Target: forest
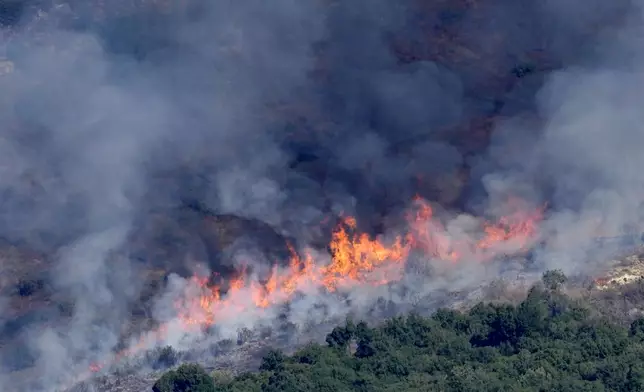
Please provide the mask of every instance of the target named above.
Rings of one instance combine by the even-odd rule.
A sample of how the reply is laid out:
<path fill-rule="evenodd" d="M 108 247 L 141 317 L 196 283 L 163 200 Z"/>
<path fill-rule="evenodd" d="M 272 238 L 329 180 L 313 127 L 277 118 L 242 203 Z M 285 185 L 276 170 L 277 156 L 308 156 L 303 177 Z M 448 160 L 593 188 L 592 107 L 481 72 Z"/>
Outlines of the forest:
<path fill-rule="evenodd" d="M 520 304 L 480 303 L 465 312 L 441 309 L 429 317 L 412 314 L 387 320 L 375 327 L 348 319 L 345 324 L 335 327 L 326 337 L 326 345 L 310 344 L 289 356 L 279 350 L 271 350 L 263 358 L 259 370 L 235 375 L 220 371 L 209 373 L 197 364 L 184 364 L 164 374 L 153 387 L 154 392 L 300 392 L 311 391 L 328 392 L 363 391 L 558 391 L 562 392 L 605 391 L 644 391 L 644 318 L 637 318 L 628 325 L 606 318 L 581 299 L 568 295 L 563 288 L 566 278 L 560 271 L 547 271 L 539 284 L 534 285 Z"/>

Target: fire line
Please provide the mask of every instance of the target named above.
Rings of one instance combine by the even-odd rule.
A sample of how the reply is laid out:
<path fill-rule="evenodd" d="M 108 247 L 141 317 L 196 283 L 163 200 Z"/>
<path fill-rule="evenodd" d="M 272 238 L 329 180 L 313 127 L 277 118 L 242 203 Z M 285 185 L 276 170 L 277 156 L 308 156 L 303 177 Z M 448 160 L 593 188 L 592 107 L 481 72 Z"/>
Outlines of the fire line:
<path fill-rule="evenodd" d="M 356 231 L 356 218 L 346 216 L 333 231 L 330 246 L 330 262 L 324 265 L 315 262 L 312 250 L 304 250 L 301 257 L 291 246 L 291 257 L 286 270 L 274 266 L 267 282 L 261 283 L 251 279 L 243 273 L 231 280 L 226 292 L 219 286 L 208 286 L 209 277 L 193 276 L 190 281 L 192 288 L 198 288 L 199 296 L 186 295 L 175 303 L 181 325 L 188 331 L 201 330 L 216 324 L 220 320 L 251 310 L 259 312 L 274 305 L 286 303 L 297 293 L 321 290 L 328 292 L 342 291 L 366 285 L 378 286 L 398 281 L 403 277 L 406 263 L 412 252 L 419 252 L 427 258 L 455 263 L 465 259 L 484 262 L 509 253 L 516 254 L 527 251 L 537 238 L 539 224 L 543 216 L 543 208 L 533 209 L 514 208 L 514 212 L 494 222 L 483 222 L 480 235 L 455 240 L 435 215 L 430 203 L 417 196 L 413 201 L 411 210 L 407 217 L 408 225 L 407 234 L 397 236 L 389 241 L 381 240 Z M 114 355 L 110 361 L 92 364 L 91 371 L 96 372 L 124 357 L 144 351 L 147 345 L 142 342 Z M 162 326 L 154 335 L 157 341 L 161 342 L 166 327 Z"/>

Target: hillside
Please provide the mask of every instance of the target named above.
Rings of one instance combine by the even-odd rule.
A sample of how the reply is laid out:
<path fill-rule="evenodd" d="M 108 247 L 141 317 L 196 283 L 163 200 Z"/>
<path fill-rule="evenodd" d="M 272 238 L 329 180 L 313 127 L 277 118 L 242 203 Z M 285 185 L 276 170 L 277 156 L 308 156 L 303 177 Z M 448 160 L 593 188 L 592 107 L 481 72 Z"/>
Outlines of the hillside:
<path fill-rule="evenodd" d="M 597 315 L 587 304 L 563 294 L 559 288 L 563 281 L 555 273 L 544 275 L 544 284 L 534 286 L 520 304 L 479 304 L 465 312 L 442 309 L 428 318 L 412 315 L 390 319 L 373 328 L 362 322 L 348 321 L 332 330 L 326 337 L 326 345 L 310 344 L 287 356 L 281 350 L 272 350 L 264 356 L 258 371 L 233 375 L 220 370 L 209 375 L 197 365 L 184 365 L 163 375 L 154 386 L 154 392 L 219 391 L 401 391 L 436 390 L 445 391 L 638 391 L 644 389 L 644 370 L 641 366 L 644 319 L 638 318 L 625 327 Z"/>
<path fill-rule="evenodd" d="M 586 345 L 561 349 L 560 344 L 583 344 L 570 337 L 582 333 L 581 328 L 603 326 L 608 328 L 612 337 L 627 331 L 644 315 L 644 285 L 641 280 L 624 284 L 602 286 L 591 282 L 567 281 L 557 271 L 544 275 L 542 282 L 530 287 L 518 286 L 512 282 L 498 282 L 474 297 L 446 299 L 441 310 L 429 312 L 422 306 L 402 313 L 391 320 L 375 317 L 359 324 L 384 340 L 394 324 L 399 333 L 406 321 L 429 323 L 429 332 L 440 334 L 434 338 L 441 341 L 455 332 L 465 341 L 455 346 L 466 351 L 460 354 L 453 351 L 455 342 L 450 340 L 450 347 L 431 353 L 436 357 L 428 363 L 435 364 L 444 360 L 443 365 L 429 370 L 413 358 L 402 365 L 411 369 L 404 375 L 388 375 L 386 369 L 377 370 L 357 364 L 365 358 L 351 358 L 358 346 L 356 319 L 335 328 L 333 322 L 327 322 L 296 338 L 250 335 L 236 342 L 224 341 L 203 349 L 190 352 L 178 351 L 169 347 L 148 353 L 145 360 L 153 365 L 152 371 L 139 372 L 140 362 L 123 363 L 118 367 L 118 376 L 106 375 L 82 383 L 71 391 L 84 391 L 83 385 L 93 385 L 99 391 L 129 391 L 149 390 L 168 367 L 175 368 L 179 364 L 189 364 L 198 359 L 198 369 L 194 371 L 215 379 L 216 390 L 264 390 L 272 373 L 264 369 L 266 356 L 276 352 L 290 364 L 288 371 L 293 373 L 300 391 L 314 390 L 329 381 L 333 388 L 359 388 L 345 377 L 347 369 L 353 369 L 355 377 L 363 377 L 378 385 L 393 383 L 396 387 L 423 388 L 432 385 L 440 390 L 450 390 L 461 374 L 452 374 L 453 366 L 466 367 L 488 382 L 489 390 L 496 390 L 495 384 L 527 391 L 538 390 L 537 385 L 547 389 L 527 368 L 506 368 L 531 356 L 531 361 L 545 361 L 537 365 L 549 372 L 548 385 L 595 390 L 614 390 L 600 386 L 605 382 L 618 383 L 626 381 L 606 381 L 609 374 L 600 379 L 573 372 L 583 366 L 595 366 L 598 372 L 604 366 L 609 366 L 602 354 L 593 360 L 591 355 L 585 355 L 583 364 L 576 358 L 568 358 L 562 352 L 584 352 Z M 495 323 L 484 327 L 475 323 L 493 323 L 493 316 L 483 317 L 488 312 L 509 317 L 517 321 L 517 337 L 513 347 L 473 343 L 476 331 L 489 331 Z M 539 326 L 528 335 L 545 347 L 528 346 L 523 312 L 528 305 L 547 310 Z M 404 360 L 406 349 L 419 350 L 417 344 L 395 339 L 382 344 L 388 357 Z M 324 366 L 341 366 L 342 372 L 303 366 L 319 363 L 311 361 L 301 361 L 302 355 L 312 353 L 318 358 L 326 358 Z M 496 364 L 476 362 L 481 358 L 467 350 L 492 350 L 486 354 L 505 362 Z M 447 331 L 437 328 L 436 321 L 445 317 L 450 321 Z M 562 371 L 561 361 L 573 361 L 569 366 L 570 375 Z M 427 353 L 412 352 L 410 358 L 427 357 Z M 632 340 L 632 350 L 639 351 L 639 340 Z M 582 338 L 598 343 L 596 334 Z M 614 361 L 630 360 L 615 353 Z M 571 335 L 563 338 L 557 334 L 563 331 Z M 459 329 L 453 325 L 456 319 L 461 323 Z M 515 375 L 503 380 L 503 374 Z M 341 340 L 339 352 L 336 340 Z M 539 350 L 555 353 L 546 355 Z M 172 372 L 164 377 L 175 377 Z M 468 340 L 472 346 L 463 345 Z M 534 369 L 538 374 L 544 370 Z M 177 392 L 184 390 L 177 386 Z"/>
<path fill-rule="evenodd" d="M 192 362 L 235 378 L 224 390 L 290 387 L 331 389 L 412 388 L 415 382 L 445 390 L 484 385 L 490 390 L 532 388 L 608 390 L 635 388 L 638 370 L 632 362 L 639 335 L 628 336 L 628 326 L 644 311 L 641 252 L 644 213 L 641 138 L 642 66 L 640 0 L 492 1 L 466 0 L 250 1 L 162 0 L 0 0 L 0 384 L 12 391 L 42 392 L 92 389 L 131 392 L 149 388 L 167 366 Z M 344 347 L 306 346 L 326 364 L 301 362 L 302 345 L 323 342 L 327 333 L 348 317 L 369 323 L 335 331 L 356 341 L 378 336 L 378 351 L 360 358 L 344 354 Z M 564 291 L 533 289 L 540 326 L 518 326 L 526 304 L 512 309 L 546 270 L 561 270 L 571 279 Z M 237 372 L 256 369 L 270 346 L 290 354 L 276 368 L 240 377 Z M 492 342 L 497 315 L 507 315 L 516 335 Z M 586 333 L 604 339 L 605 328 L 617 331 L 599 360 Z M 588 363 L 562 354 L 560 364 L 545 356 L 574 348 L 586 353 Z M 605 376 L 611 360 L 634 368 L 622 378 Z M 621 326 L 594 325 L 599 314 Z M 465 331 L 436 318 L 460 319 Z M 518 369 L 518 358 L 534 361 L 531 369 Z M 388 329 L 419 338 L 421 347 Z M 573 307 L 551 313 L 556 300 Z M 468 311 L 480 301 L 502 304 Z M 564 343 L 552 337 L 558 333 L 570 333 Z M 408 359 L 413 355 L 429 359 L 421 364 Z M 400 363 L 381 362 L 382 357 L 400 358 Z M 436 357 L 436 350 L 449 351 L 447 359 Z M 492 336 L 473 336 L 488 327 Z M 438 312 L 441 307 L 467 313 Z M 589 315 L 574 306 L 588 305 Z M 612 353 L 613 345 L 630 349 Z M 460 374 L 446 368 L 457 363 Z"/>

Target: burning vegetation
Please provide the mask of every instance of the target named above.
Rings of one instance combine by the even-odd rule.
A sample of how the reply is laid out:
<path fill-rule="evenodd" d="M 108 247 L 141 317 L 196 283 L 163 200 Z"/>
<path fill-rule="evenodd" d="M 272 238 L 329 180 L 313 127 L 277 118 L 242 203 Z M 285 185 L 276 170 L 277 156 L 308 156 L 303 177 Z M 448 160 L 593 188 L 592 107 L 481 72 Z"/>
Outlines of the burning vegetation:
<path fill-rule="evenodd" d="M 241 342 L 258 330 L 287 334 L 296 328 L 306 341 L 310 325 L 334 322 L 348 314 L 368 313 L 379 321 L 391 314 L 486 298 L 487 285 L 502 280 L 535 282 L 545 270 L 562 269 L 590 280 L 605 273 L 612 252 L 640 246 L 644 213 L 640 124 L 643 78 L 629 37 L 642 37 L 630 0 L 562 2 L 450 0 L 291 1 L 121 0 L 0 0 L 0 221 L 0 386 L 13 370 L 33 369 L 41 378 L 20 391 L 42 391 L 95 361 L 72 381 L 107 372 L 162 344 L 205 351 L 239 333 Z M 606 274 L 591 285 L 609 296 L 613 287 L 639 285 L 640 264 L 631 263 Z M 561 276 L 556 273 L 540 306 L 555 306 Z M 337 330 L 333 342 L 356 331 Z"/>
<path fill-rule="evenodd" d="M 253 318 L 272 317 L 272 308 L 284 305 L 299 295 L 316 296 L 326 294 L 340 294 L 370 286 L 382 286 L 396 283 L 403 279 L 409 260 L 415 256 L 427 263 L 433 262 L 453 264 L 464 262 L 484 263 L 499 257 L 517 255 L 528 251 L 538 239 L 538 227 L 543 215 L 543 208 L 527 208 L 528 204 L 512 198 L 509 204 L 511 212 L 495 221 L 479 220 L 471 233 L 467 233 L 456 239 L 436 217 L 430 204 L 420 197 L 415 197 L 407 214 L 407 221 L 402 234 L 391 238 L 376 238 L 358 231 L 356 219 L 350 216 L 342 218 L 332 233 L 328 248 L 329 254 L 311 249 L 304 249 L 298 252 L 291 246 L 291 256 L 287 263 L 276 263 L 267 278 L 261 280 L 244 268 L 226 280 L 225 285 L 213 284 L 213 276 L 195 275 L 191 277 L 185 291 L 174 304 L 182 329 L 186 332 L 204 331 L 220 323 L 233 322 L 248 315 Z M 125 356 L 136 354 L 165 339 L 167 326 L 162 325 L 158 330 L 127 350 L 119 353 L 112 360 L 118 360 Z M 100 371 L 105 364 L 94 363 L 91 367 L 91 371 Z"/>
<path fill-rule="evenodd" d="M 541 210 L 516 212 L 494 223 L 482 222 L 480 237 L 453 241 L 452 237 L 434 217 L 430 205 L 418 197 L 415 202 L 407 234 L 390 239 L 375 239 L 366 234 L 356 232 L 356 222 L 354 217 L 345 217 L 333 232 L 330 245 L 330 261 L 326 264 L 320 260 L 316 260 L 313 251 L 305 249 L 301 257 L 294 251 L 286 269 L 275 266 L 266 282 L 260 283 L 242 273 L 230 281 L 228 289 L 224 294 L 220 286 L 208 286 L 209 277 L 193 277 L 193 282 L 201 288 L 202 294 L 195 300 L 178 304 L 177 309 L 184 324 L 205 327 L 214 324 L 219 317 L 232 317 L 241 313 L 284 303 L 291 299 L 298 292 L 310 293 L 322 290 L 329 292 L 350 290 L 363 285 L 384 285 L 399 281 L 403 276 L 406 264 L 413 252 L 420 252 L 425 259 L 456 263 L 463 260 L 467 261 L 484 262 L 504 254 L 508 255 L 525 252 L 538 237 L 537 227 L 541 217 Z"/>

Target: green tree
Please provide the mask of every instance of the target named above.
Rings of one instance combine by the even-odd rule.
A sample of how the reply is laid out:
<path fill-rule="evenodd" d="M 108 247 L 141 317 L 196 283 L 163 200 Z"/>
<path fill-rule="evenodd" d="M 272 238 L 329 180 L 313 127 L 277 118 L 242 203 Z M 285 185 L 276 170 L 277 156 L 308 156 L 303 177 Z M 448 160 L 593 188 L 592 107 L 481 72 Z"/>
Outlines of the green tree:
<path fill-rule="evenodd" d="M 633 321 L 630 326 L 629 331 L 630 336 L 639 338 L 640 339 L 644 340 L 644 318 L 640 317 Z"/>
<path fill-rule="evenodd" d="M 548 290 L 555 291 L 560 289 L 562 285 L 566 283 L 567 278 L 561 270 L 557 269 L 558 270 L 549 270 L 545 272 L 542 276 L 542 281 L 544 285 Z"/>
<path fill-rule="evenodd" d="M 170 346 L 166 346 L 156 350 L 151 354 L 149 360 L 151 361 L 153 369 L 158 369 L 167 368 L 171 367 L 177 364 L 179 357 L 178 353 Z"/>
<path fill-rule="evenodd" d="M 347 321 L 344 327 L 335 327 L 330 334 L 326 335 L 326 341 L 330 348 L 331 347 L 341 348 L 346 347 L 353 337 L 355 332 L 355 326 L 352 321 L 348 320 Z"/>
<path fill-rule="evenodd" d="M 305 377 L 283 369 L 282 370 L 275 372 L 271 375 L 266 383 L 262 384 L 261 389 L 262 392 L 311 392 L 316 391 L 313 381 L 310 377 Z"/>
<path fill-rule="evenodd" d="M 183 364 L 176 369 L 166 373 L 153 385 L 153 392 L 216 392 L 215 386 L 212 379 L 201 366 L 194 364 Z"/>
<path fill-rule="evenodd" d="M 267 371 L 281 371 L 284 367 L 285 356 L 281 350 L 271 350 L 262 358 L 262 362 L 260 366 L 260 370 Z"/>
<path fill-rule="evenodd" d="M 278 350 L 269 351 L 264 357 L 259 372 L 242 374 L 215 383 L 215 388 L 223 392 L 368 392 L 432 390 L 449 392 L 464 391 L 556 391 L 575 392 L 644 391 L 644 371 L 642 351 L 644 336 L 644 318 L 635 320 L 629 328 L 599 316 L 578 300 L 573 300 L 557 289 L 563 280 L 557 277 L 549 287 L 541 285 L 532 288 L 520 305 L 480 303 L 467 312 L 440 309 L 430 319 L 413 314 L 403 317 L 394 317 L 373 328 L 361 321 L 357 325 L 350 321 L 333 329 L 327 337 L 327 345 L 310 344 L 289 357 Z M 186 376 L 179 368 L 175 371 L 168 372 L 155 384 L 156 392 L 194 391 L 198 384 L 210 391 L 207 381 L 202 383 L 199 375 Z M 346 350 L 337 349 L 354 340 L 358 343 L 354 355 L 346 355 Z"/>
<path fill-rule="evenodd" d="M 374 335 L 373 330 L 370 329 L 365 322 L 359 322 L 356 327 L 356 332 L 357 346 L 355 354 L 358 358 L 364 358 L 372 356 L 376 354 L 376 348 L 374 344 Z"/>
<path fill-rule="evenodd" d="M 527 335 L 540 333 L 544 330 L 548 314 L 547 297 L 539 288 L 533 287 L 529 292 L 527 297 L 519 306 L 517 312 L 517 327 L 521 334 Z"/>

